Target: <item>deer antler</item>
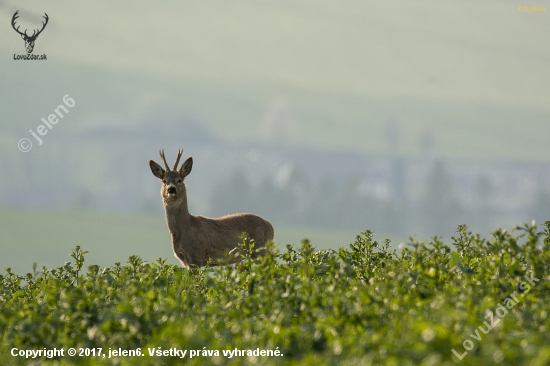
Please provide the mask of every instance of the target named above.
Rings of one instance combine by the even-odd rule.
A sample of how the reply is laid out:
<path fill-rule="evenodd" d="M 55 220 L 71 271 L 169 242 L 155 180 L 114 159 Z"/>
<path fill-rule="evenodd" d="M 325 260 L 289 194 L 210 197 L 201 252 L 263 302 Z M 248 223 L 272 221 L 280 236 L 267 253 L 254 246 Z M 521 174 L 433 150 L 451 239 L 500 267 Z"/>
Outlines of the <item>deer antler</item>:
<path fill-rule="evenodd" d="M 173 170 L 176 171 L 178 165 L 181 157 L 183 153 L 183 149 L 179 149 L 178 154 Z"/>
<path fill-rule="evenodd" d="M 23 36 L 23 35 L 28 37 L 25 31 L 25 33 L 20 32 L 19 29 L 20 26 L 19 25 L 16 29 L 16 25 L 15 23 L 17 18 L 19 18 L 18 11 L 16 11 L 13 16 L 12 19 L 12 26 L 14 30 L 18 33 Z"/>
<path fill-rule="evenodd" d="M 47 24 L 49 20 L 47 13 L 44 14 L 46 15 L 42 17 L 45 18 L 45 22 L 42 22 L 43 26 L 42 29 L 38 30 L 34 30 L 33 34 L 32 36 L 28 36 L 26 29 L 24 33 L 23 33 L 19 31 L 20 25 L 19 27 L 18 25 L 16 29 L 16 19 L 18 19 L 19 18 L 18 11 L 16 11 L 13 16 L 12 19 L 12 26 L 15 31 L 21 35 L 31 39 L 34 38 L 35 40 L 42 31 L 43 31 Z"/>
<path fill-rule="evenodd" d="M 170 171 L 170 169 L 167 163 L 165 158 L 164 151 L 162 148 L 160 151 L 159 149 L 159 153 L 161 158 L 162 159 L 166 169 L 166 171 Z"/>
<path fill-rule="evenodd" d="M 34 31 L 32 37 L 36 37 L 35 38 L 43 31 L 46 26 L 48 22 L 49 18 L 46 12 L 44 17 L 43 15 L 43 18 L 45 18 L 45 22 L 41 22 L 43 23 L 43 25 L 42 29 L 37 32 L 37 30 Z M 36 36 L 35 34 L 36 32 Z"/>

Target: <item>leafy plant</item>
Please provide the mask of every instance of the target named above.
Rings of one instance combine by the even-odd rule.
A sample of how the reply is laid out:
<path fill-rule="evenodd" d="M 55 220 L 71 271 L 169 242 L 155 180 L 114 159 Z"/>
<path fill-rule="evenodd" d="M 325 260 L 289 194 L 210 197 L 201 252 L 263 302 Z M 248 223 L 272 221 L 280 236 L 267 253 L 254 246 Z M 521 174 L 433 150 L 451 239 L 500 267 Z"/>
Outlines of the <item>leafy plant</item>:
<path fill-rule="evenodd" d="M 495 363 L 543 365 L 550 363 L 550 221 L 540 233 L 534 223 L 521 226 L 512 232 L 497 229 L 489 240 L 473 234 L 462 224 L 450 245 L 435 237 L 427 243 L 412 239 L 402 251 L 391 250 L 388 239 L 382 245 L 374 241 L 372 231 L 364 231 L 346 248 L 318 251 L 305 239 L 297 249 L 289 245 L 281 252 L 271 243 L 258 257 L 252 240 L 244 235 L 237 251 L 241 261 L 237 264 L 188 270 L 168 264 L 161 257 L 154 263 L 147 263 L 137 256 L 131 256 L 126 264 L 116 263 L 112 267 L 85 266 L 85 252 L 78 245 L 70 255 L 76 261 L 53 269 L 43 268 L 19 277 L 9 267 L 0 278 L 0 357 L 2 363 L 17 364 L 56 362 L 62 364 L 180 364 L 178 356 L 151 356 L 149 352 L 175 349 L 188 351 L 184 361 L 188 364 L 375 364 L 424 365 L 457 364 L 474 365 Z M 66 356 L 68 347 L 98 349 L 108 356 L 109 349 L 139 350 L 143 356 L 114 357 Z M 514 295 L 518 300 L 489 332 L 479 332 L 488 315 Z M 66 349 L 63 357 L 29 359 L 11 356 L 14 348 L 21 350 Z M 227 356 L 223 352 L 260 349 L 280 352 L 280 356 Z M 191 349 L 199 353 L 190 358 Z"/>

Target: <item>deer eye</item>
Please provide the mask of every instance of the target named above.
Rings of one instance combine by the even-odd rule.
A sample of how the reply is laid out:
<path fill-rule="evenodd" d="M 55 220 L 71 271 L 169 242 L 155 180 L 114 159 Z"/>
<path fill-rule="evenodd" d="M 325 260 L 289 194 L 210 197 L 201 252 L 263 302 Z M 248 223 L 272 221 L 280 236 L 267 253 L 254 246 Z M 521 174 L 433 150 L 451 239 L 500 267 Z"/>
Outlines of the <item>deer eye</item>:
<path fill-rule="evenodd" d="M 165 184 L 166 184 L 166 180 L 162 180 L 162 183 Z"/>
<path fill-rule="evenodd" d="M 181 179 L 177 181 L 178 184 L 182 184 L 183 183 L 183 179 L 182 181 Z"/>

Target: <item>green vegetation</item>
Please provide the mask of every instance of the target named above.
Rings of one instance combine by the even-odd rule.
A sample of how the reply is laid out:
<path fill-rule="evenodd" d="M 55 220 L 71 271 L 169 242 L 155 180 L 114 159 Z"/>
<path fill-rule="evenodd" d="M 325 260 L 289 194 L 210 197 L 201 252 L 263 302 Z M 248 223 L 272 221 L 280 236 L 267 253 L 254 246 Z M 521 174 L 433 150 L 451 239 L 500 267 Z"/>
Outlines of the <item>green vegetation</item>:
<path fill-rule="evenodd" d="M 10 355 L 12 351 L 64 348 L 65 356 L 52 359 L 61 364 L 181 364 L 182 360 L 171 356 L 149 356 L 157 350 L 187 350 L 185 364 L 361 364 L 428 365 L 455 364 L 474 365 L 495 363 L 545 365 L 550 361 L 550 339 L 548 309 L 550 297 L 550 221 L 541 233 L 534 224 L 518 227 L 513 233 L 498 229 L 488 241 L 460 226 L 451 246 L 434 237 L 429 243 L 412 241 L 399 253 L 389 250 L 389 240 L 382 245 L 372 239 L 372 231 L 363 232 L 348 248 L 316 251 L 305 239 L 298 250 L 289 245 L 281 252 L 271 246 L 261 258 L 251 259 L 251 242 L 245 236 L 241 245 L 242 261 L 237 265 L 186 271 L 159 258 L 156 263 L 143 262 L 138 256 L 131 256 L 125 266 L 117 263 L 110 267 L 86 266 L 84 259 L 86 252 L 77 247 L 72 252 L 73 261 L 55 269 L 42 268 L 20 277 L 8 269 L 0 278 L 0 358 L 3 364 L 27 364 L 30 360 Z M 223 351 L 236 349 L 275 353 L 270 357 L 224 356 Z M 69 347 L 89 349 L 107 356 L 67 356 Z M 109 349 L 118 351 L 139 349 L 143 356 L 109 357 Z M 33 360 L 41 363 L 47 361 L 44 357 Z"/>

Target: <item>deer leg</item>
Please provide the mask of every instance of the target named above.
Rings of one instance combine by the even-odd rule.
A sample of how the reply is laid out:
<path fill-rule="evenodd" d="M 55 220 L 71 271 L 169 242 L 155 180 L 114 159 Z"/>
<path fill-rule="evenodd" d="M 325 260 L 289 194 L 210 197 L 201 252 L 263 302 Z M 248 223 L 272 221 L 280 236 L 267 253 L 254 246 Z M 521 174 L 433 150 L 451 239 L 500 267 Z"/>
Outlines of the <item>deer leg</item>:
<path fill-rule="evenodd" d="M 180 251 L 178 252 L 174 252 L 174 256 L 179 260 L 186 269 L 190 269 L 190 265 L 191 265 L 190 259 L 184 252 Z"/>
<path fill-rule="evenodd" d="M 199 267 L 206 265 L 207 258 L 205 258 L 205 246 L 203 242 L 199 240 L 194 240 L 191 247 L 194 249 L 188 253 L 189 257 L 190 263 Z"/>

